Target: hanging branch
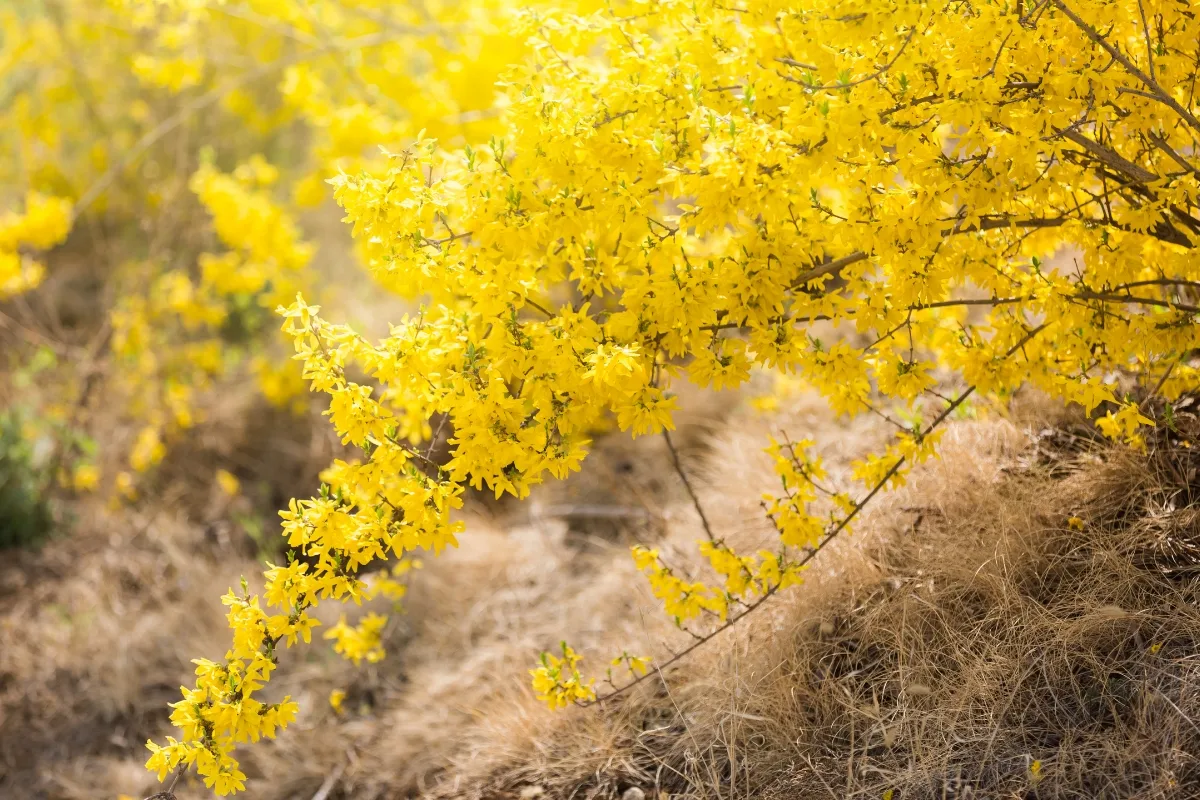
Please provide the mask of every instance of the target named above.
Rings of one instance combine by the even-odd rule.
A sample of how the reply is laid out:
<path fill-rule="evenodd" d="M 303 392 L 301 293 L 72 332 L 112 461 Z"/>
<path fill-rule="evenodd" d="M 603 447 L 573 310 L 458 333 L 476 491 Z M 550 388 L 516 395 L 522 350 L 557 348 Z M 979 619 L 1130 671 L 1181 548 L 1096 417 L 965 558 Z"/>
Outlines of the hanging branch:
<path fill-rule="evenodd" d="M 761 597 L 746 605 L 745 610 L 729 619 L 708 633 L 699 636 L 687 647 L 677 652 L 660 664 L 656 664 L 654 672 L 648 671 L 607 694 L 598 696 L 593 700 L 576 703 L 582 707 L 599 704 L 623 695 L 655 674 L 663 671 L 681 660 L 698 648 L 733 626 L 762 606 L 779 591 L 778 583 L 766 589 Z M 886 486 L 907 461 L 902 455 L 863 498 L 855 503 L 853 507 L 824 538 L 793 566 L 797 569 L 804 569 L 823 550 L 847 528 L 858 515 Z M 924 437 L 941 425 L 954 411 L 974 393 L 976 387 L 972 384 L 953 399 L 918 435 Z M 1048 326 L 1046 322 L 1032 329 L 1005 353 L 1004 358 L 1008 359 Z"/>

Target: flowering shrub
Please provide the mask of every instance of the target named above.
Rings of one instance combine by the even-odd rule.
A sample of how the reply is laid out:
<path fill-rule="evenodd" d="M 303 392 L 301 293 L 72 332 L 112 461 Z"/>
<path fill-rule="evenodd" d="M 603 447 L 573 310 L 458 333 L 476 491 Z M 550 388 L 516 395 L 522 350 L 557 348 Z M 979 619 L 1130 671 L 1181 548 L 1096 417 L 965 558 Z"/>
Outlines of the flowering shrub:
<path fill-rule="evenodd" d="M 268 572 L 273 611 L 236 619 L 229 670 L 275 658 L 277 643 L 307 635 L 314 603 L 364 594 L 358 571 L 372 560 L 455 544 L 462 525 L 451 517 L 466 485 L 523 497 L 542 480 L 578 469 L 588 450 L 588 431 L 608 414 L 635 436 L 672 430 L 671 383 L 684 375 L 703 386 L 737 386 L 759 368 L 799 374 L 843 414 L 902 412 L 894 444 L 855 465 L 856 494 L 825 488 L 821 464 L 801 443 L 773 444 L 782 489 L 766 508 L 780 535 L 776 549 L 736 554 L 715 530 L 699 546 L 719 579 L 715 584 L 682 579 L 653 549 L 635 548 L 634 559 L 678 625 L 728 625 L 792 582 L 822 545 L 847 527 L 866 501 L 935 452 L 938 425 L 971 396 L 1002 399 L 1024 383 L 1095 412 L 1105 433 L 1137 446 L 1147 418 L 1121 393 L 1119 375 L 1147 378 L 1169 399 L 1194 382 L 1196 260 L 1196 121 L 1188 88 L 1196 76 L 1196 24 L 1189 11 L 1170 3 L 959 4 L 819 2 L 801 6 L 670 1 L 516 13 L 512 25 L 533 53 L 506 72 L 499 132 L 484 142 L 449 148 L 426 136 L 390 155 L 385 165 L 335 177 L 335 194 L 378 280 L 427 304 L 372 343 L 300 299 L 281 310 L 312 389 L 329 395 L 331 423 L 365 458 L 332 467 L 323 496 L 294 502 L 283 515 L 287 539 L 311 564 L 282 592 Z M 257 711 L 224 728 L 194 727 L 151 760 L 162 771 L 193 762 L 219 786 L 237 772 L 232 745 L 259 734 Z M 567 644 L 533 671 L 536 692 L 553 707 L 596 697 Z M 450 461 L 439 465 L 419 448 L 434 415 L 447 415 L 453 427 Z M 201 719 L 224 719 L 246 696 L 222 684 L 192 703 Z M 646 664 L 619 658 L 635 684 Z M 814 331 L 824 321 L 835 334 L 825 342 Z"/>
<path fill-rule="evenodd" d="M 1195 101 L 1200 25 L 1187 5 L 1167 0 L 1026 0 L 1014 3 L 812 0 L 806 3 L 625 0 L 513 8 L 498 3 L 220 3 L 123 1 L 107 5 L 132 41 L 123 65 L 139 84 L 186 95 L 183 110 L 219 106 L 241 130 L 266 135 L 302 123 L 307 149 L 265 162 L 241 153 L 232 174 L 203 165 L 191 180 L 225 249 L 198 257 L 199 276 L 156 270 L 151 295 L 124 297 L 114 317 L 114 348 L 136 362 L 172 318 L 182 331 L 219 328 L 243 297 L 260 307 L 277 302 L 311 390 L 327 394 L 332 425 L 363 457 L 331 466 L 320 497 L 293 500 L 281 519 L 294 560 L 267 570 L 264 592 L 226 595 L 234 643 L 222 662 L 203 661 L 172 717 L 182 735 L 152 749 L 149 765 L 163 776 L 192 765 L 220 795 L 243 788 L 234 746 L 273 735 L 296 714 L 294 703 L 258 701 L 284 647 L 310 639 L 318 601 L 370 598 L 380 588 L 360 575 L 370 562 L 455 545 L 463 525 L 452 516 L 467 486 L 523 497 L 538 483 L 580 469 L 593 429 L 610 418 L 634 436 L 671 431 L 676 380 L 719 388 L 742 385 L 756 369 L 800 376 L 842 414 L 880 413 L 898 428 L 893 444 L 854 465 L 855 490 L 832 488 L 804 442 L 771 444 L 781 486 L 765 503 L 779 541 L 757 553 L 738 553 L 706 522 L 700 549 L 717 580 L 686 580 L 653 549 L 635 547 L 634 560 L 671 616 L 703 642 L 794 582 L 824 544 L 848 528 L 865 503 L 936 451 L 939 424 L 973 398 L 1001 401 L 1025 384 L 1098 415 L 1103 432 L 1136 447 L 1149 420 L 1126 393 L 1135 380 L 1169 400 L 1196 383 L 1200 269 L 1191 249 L 1199 232 Z M 425 304 L 375 342 L 321 315 L 303 275 L 308 246 L 265 192 L 285 171 L 293 201 L 317 201 L 328 178 L 368 269 L 382 285 Z M 591 702 L 596 691 L 567 644 L 533 670 L 536 692 L 551 706 Z M 137 376 L 163 385 L 166 406 L 220 368 L 201 346 L 182 360 L 193 373 L 173 381 L 157 362 Z M 381 655 L 380 617 L 331 630 L 337 648 L 358 661 Z M 424 448 L 434 416 L 450 420 L 450 457 L 442 463 Z M 619 694 L 647 675 L 645 658 L 623 654 L 612 665 L 628 674 Z M 117 86 L 86 103 L 69 93 L 75 118 L 115 103 Z M 139 463 L 162 457 L 157 427 L 134 447 Z M 182 111 L 142 133 L 143 153 Z M 63 233 L 52 225 L 30 246 L 52 245 Z M 85 146 L 73 158 L 108 159 Z"/>

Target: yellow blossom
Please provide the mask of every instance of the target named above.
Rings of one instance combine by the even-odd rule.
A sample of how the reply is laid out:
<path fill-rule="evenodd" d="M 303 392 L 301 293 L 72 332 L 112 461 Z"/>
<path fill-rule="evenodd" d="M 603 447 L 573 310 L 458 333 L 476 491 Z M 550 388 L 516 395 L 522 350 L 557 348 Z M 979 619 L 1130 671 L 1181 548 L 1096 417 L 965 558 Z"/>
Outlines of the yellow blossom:
<path fill-rule="evenodd" d="M 223 469 L 218 469 L 215 474 L 215 479 L 222 492 L 229 497 L 233 497 L 238 495 L 240 491 L 240 482 L 233 474 Z"/>

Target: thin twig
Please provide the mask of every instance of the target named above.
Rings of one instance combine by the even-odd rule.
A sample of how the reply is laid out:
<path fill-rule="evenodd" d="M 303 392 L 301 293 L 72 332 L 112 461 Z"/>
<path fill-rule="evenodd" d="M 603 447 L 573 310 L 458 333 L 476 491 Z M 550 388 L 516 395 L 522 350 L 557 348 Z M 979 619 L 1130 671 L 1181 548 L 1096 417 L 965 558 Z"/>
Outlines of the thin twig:
<path fill-rule="evenodd" d="M 810 91 L 828 91 L 846 89 L 868 82 L 882 75 L 897 62 L 915 35 L 918 26 L 913 25 L 907 36 L 890 61 L 872 73 L 863 77 L 849 82 L 826 85 L 810 85 L 799 79 L 777 71 L 778 75 L 788 81 L 800 84 Z"/>
<path fill-rule="evenodd" d="M 1190 313 L 1200 313 L 1200 306 L 1178 303 L 1170 301 L 1137 296 L 1128 296 L 1089 292 L 1080 292 L 1075 296 L 1081 299 L 1117 303 L 1129 303 L 1168 308 L 1174 310 Z"/>
<path fill-rule="evenodd" d="M 538 311 L 544 315 L 549 319 L 553 319 L 555 315 L 539 304 L 527 296 L 523 298 L 524 303 Z"/>
<path fill-rule="evenodd" d="M 186 765 L 181 763 L 177 767 L 170 783 L 165 790 L 145 798 L 145 800 L 177 800 L 174 791 L 176 785 L 186 768 Z"/>
<path fill-rule="evenodd" d="M 331 774 L 329 774 L 316 793 L 311 800 L 326 800 L 330 793 L 342 776 L 345 768 L 345 764 L 339 764 Z"/>
<path fill-rule="evenodd" d="M 980 219 L 977 225 L 964 225 L 957 223 L 952 227 L 943 231 L 942 237 L 1010 228 L 1026 228 L 1037 229 L 1058 227 L 1075 220 L 1065 217 L 1016 219 L 1008 216 L 988 216 Z M 818 264 L 799 276 L 788 286 L 788 290 L 794 290 L 821 277 L 837 274 L 846 267 L 869 258 L 870 254 L 864 251 L 855 251 L 845 256 Z"/>
<path fill-rule="evenodd" d="M 672 441 L 668 431 L 664 428 L 663 437 L 671 454 L 675 470 L 681 479 L 688 493 L 694 507 L 699 516 L 708 539 L 713 542 L 717 541 L 699 500 L 684 470 L 678 453 Z"/>
<path fill-rule="evenodd" d="M 1142 0 L 1138 0 L 1138 6 L 1141 18 L 1145 40 L 1148 64 L 1150 71 L 1150 75 L 1154 76 L 1156 73 L 1153 54 L 1153 48 L 1145 10 Z"/>
<path fill-rule="evenodd" d="M 1189 353 L 1185 352 L 1176 360 L 1171 363 L 1164 372 L 1148 395 L 1144 398 L 1139 405 L 1140 409 L 1145 410 L 1157 395 L 1171 375 L 1176 367 L 1184 361 Z"/>

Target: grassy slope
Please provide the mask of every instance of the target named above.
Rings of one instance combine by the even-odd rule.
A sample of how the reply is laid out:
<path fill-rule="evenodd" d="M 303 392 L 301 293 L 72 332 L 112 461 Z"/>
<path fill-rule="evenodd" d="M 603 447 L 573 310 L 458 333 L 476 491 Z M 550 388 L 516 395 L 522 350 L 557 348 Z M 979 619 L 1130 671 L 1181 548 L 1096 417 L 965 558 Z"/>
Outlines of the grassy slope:
<path fill-rule="evenodd" d="M 601 442 L 588 476 L 548 489 L 527 506 L 475 503 L 461 549 L 427 563 L 389 634 L 389 659 L 359 670 L 319 646 L 286 655 L 278 689 L 302 699 L 303 717 L 279 742 L 247 751 L 254 798 L 374 798 L 426 793 L 439 797 L 615 797 L 619 796 L 760 797 L 963 797 L 968 784 L 987 797 L 1185 796 L 1177 786 L 1200 780 L 1197 683 L 1196 515 L 1179 486 L 1195 478 L 1189 449 L 1162 438 L 1151 457 L 1112 454 L 1063 435 L 1038 440 L 1025 423 L 961 423 L 949 433 L 946 457 L 874 508 L 855 535 L 822 554 L 806 583 L 617 706 L 550 715 L 528 695 L 526 672 L 534 653 L 566 636 L 596 660 L 621 648 L 662 653 L 688 639 L 665 623 L 626 555 L 631 540 L 653 540 L 681 564 L 700 527 L 658 440 Z M 98 503 L 82 503 L 73 535 L 0 562 L 0 798 L 112 798 L 155 791 L 140 768 L 144 738 L 166 733 L 164 708 L 190 673 L 189 659 L 225 649 L 220 591 L 255 572 L 253 548 L 193 473 L 142 509 L 105 513 Z M 832 422 L 815 399 L 801 396 L 773 418 L 697 404 L 679 440 L 714 525 L 745 547 L 770 535 L 757 503 L 773 482 L 759 447 L 768 431 L 814 437 L 836 470 L 887 433 L 870 421 Z M 277 440 L 299 474 L 328 455 L 320 429 L 273 432 L 251 404 L 216 419 L 244 433 L 214 437 L 234 452 L 262 452 Z M 348 691 L 344 714 L 335 714 L 325 699 L 334 687 Z M 179 798 L 205 797 L 203 789 L 184 785 Z M 620 510 L 617 522 L 596 509 Z"/>

